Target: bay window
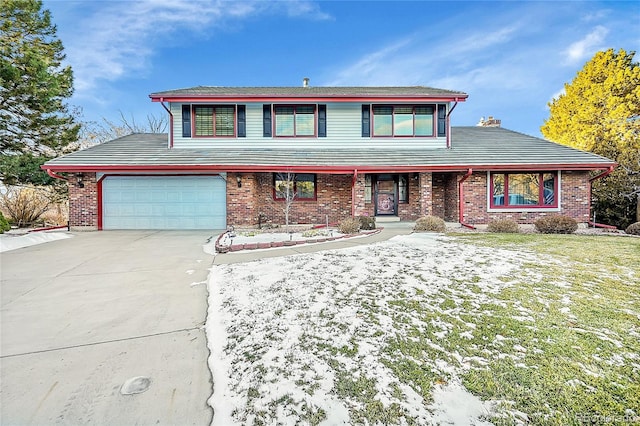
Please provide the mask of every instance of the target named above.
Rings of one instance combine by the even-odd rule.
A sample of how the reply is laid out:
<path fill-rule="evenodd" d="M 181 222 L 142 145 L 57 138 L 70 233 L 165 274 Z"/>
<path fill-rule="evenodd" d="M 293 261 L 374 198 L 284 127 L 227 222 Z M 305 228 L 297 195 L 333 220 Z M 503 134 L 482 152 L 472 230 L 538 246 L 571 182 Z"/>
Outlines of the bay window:
<path fill-rule="evenodd" d="M 556 172 L 545 172 L 541 173 L 490 173 L 491 208 L 554 208 L 558 207 L 558 181 Z"/>

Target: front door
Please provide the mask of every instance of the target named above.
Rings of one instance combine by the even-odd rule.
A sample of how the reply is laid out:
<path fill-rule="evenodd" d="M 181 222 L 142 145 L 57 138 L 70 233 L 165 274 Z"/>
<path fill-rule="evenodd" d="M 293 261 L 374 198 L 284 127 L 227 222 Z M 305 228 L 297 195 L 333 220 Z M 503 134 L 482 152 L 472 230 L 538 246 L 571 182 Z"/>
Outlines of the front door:
<path fill-rule="evenodd" d="M 376 190 L 375 195 L 376 200 L 375 205 L 375 215 L 397 215 L 397 183 L 393 175 L 378 175 L 375 186 Z"/>

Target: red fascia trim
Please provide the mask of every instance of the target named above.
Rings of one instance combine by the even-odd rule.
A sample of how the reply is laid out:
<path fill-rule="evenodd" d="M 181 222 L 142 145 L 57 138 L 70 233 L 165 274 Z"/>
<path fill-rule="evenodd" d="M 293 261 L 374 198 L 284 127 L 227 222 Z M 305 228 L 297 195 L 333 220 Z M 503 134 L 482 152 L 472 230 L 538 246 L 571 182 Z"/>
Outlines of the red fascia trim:
<path fill-rule="evenodd" d="M 345 96 L 314 96 L 306 95 L 294 96 L 254 95 L 240 96 L 242 95 L 220 95 L 216 96 L 212 95 L 198 95 L 167 97 L 160 97 L 149 95 L 153 102 L 161 102 L 162 100 L 181 103 L 198 102 L 247 102 L 294 103 L 306 102 L 313 103 L 350 102 L 381 102 L 385 103 L 394 102 L 414 102 L 418 101 L 439 102 L 464 102 L 468 96 L 455 96 L 449 97 L 435 96 L 433 97 L 421 95 L 411 96 L 375 96 L 371 97 Z"/>
<path fill-rule="evenodd" d="M 538 171 L 543 170 L 547 171 L 564 170 L 600 170 L 611 165 L 595 164 L 540 164 L 518 165 L 409 165 L 379 165 L 373 166 L 353 165 L 335 165 L 293 166 L 284 164 L 278 165 L 233 165 L 229 164 L 203 165 L 186 165 L 172 164 L 170 165 L 80 165 L 76 166 L 66 165 L 43 165 L 41 169 L 62 172 L 118 172 L 122 173 L 133 172 L 167 172 L 171 171 L 184 172 L 240 172 L 244 173 L 253 172 L 278 172 L 282 170 L 289 170 L 300 173 L 351 174 L 356 169 L 361 173 L 402 173 L 426 171 L 435 172 L 444 172 L 465 171 L 472 168 L 476 171 Z"/>
<path fill-rule="evenodd" d="M 472 225 L 465 223 L 464 218 L 464 196 L 463 183 L 473 174 L 473 169 L 469 168 L 467 172 L 461 179 L 458 183 L 459 195 L 459 222 L 461 225 L 470 229 L 476 229 L 476 227 Z"/>

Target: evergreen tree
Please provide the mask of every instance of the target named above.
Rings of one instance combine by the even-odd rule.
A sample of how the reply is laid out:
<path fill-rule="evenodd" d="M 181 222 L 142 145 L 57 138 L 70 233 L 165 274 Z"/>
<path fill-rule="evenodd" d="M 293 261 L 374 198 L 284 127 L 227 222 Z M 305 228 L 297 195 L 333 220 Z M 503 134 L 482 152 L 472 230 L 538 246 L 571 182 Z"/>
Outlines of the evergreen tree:
<path fill-rule="evenodd" d="M 595 182 L 593 190 L 594 208 L 597 222 L 610 223 L 622 228 L 640 219 L 640 64 L 632 60 L 636 52 L 628 53 L 621 49 L 617 52 L 610 49 L 595 54 L 577 74 L 571 83 L 565 84 L 565 92 L 549 104 L 550 115 L 541 128 L 543 135 L 550 140 L 572 147 L 592 152 L 612 159 L 620 165 L 610 176 Z"/>
<path fill-rule="evenodd" d="M 0 17 L 0 150 L 2 156 L 0 163 L 0 176 L 6 184 L 29 183 L 40 184 L 43 180 L 42 172 L 37 167 L 47 159 L 74 150 L 80 127 L 64 102 L 73 92 L 73 79 L 71 67 L 61 64 L 65 57 L 62 44 L 56 35 L 56 26 L 52 24 L 50 11 L 42 9 L 42 0 L 1 0 Z"/>

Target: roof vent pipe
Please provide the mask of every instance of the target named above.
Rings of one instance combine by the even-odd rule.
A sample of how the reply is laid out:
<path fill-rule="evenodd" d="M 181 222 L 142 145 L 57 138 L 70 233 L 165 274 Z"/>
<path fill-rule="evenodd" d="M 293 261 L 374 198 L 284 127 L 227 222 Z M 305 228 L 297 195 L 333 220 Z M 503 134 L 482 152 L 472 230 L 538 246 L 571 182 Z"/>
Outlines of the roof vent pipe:
<path fill-rule="evenodd" d="M 303 80 L 303 87 L 309 87 L 309 83 L 310 79 L 308 77 L 304 77 Z"/>

